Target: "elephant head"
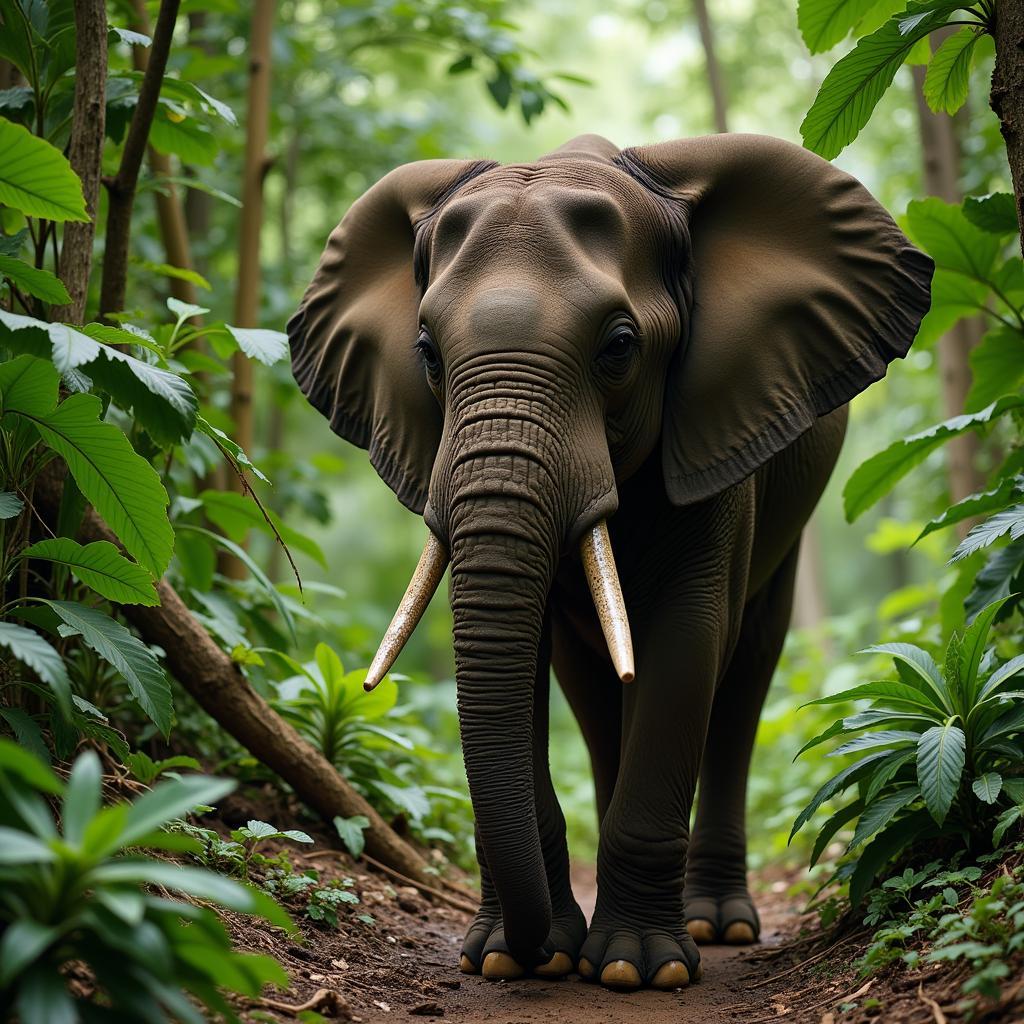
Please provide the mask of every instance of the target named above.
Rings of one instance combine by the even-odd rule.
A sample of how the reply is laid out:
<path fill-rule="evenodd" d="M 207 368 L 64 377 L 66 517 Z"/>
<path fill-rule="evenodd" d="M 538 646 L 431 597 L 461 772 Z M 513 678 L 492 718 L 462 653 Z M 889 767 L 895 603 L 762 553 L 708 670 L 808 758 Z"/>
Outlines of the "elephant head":
<path fill-rule="evenodd" d="M 615 666 L 624 680 L 633 676 L 629 632 L 604 523 L 618 509 L 618 486 L 650 458 L 660 458 L 667 499 L 679 506 L 703 500 L 741 481 L 810 426 L 884 374 L 888 361 L 905 355 L 928 303 L 931 261 L 911 247 L 886 212 L 855 179 L 796 146 L 763 136 L 719 135 L 620 151 L 606 140 L 586 135 L 530 165 L 440 159 L 407 165 L 390 173 L 354 204 L 330 238 L 313 282 L 289 325 L 295 380 L 339 435 L 368 450 L 373 465 L 404 504 L 425 517 L 431 539 L 367 680 L 371 686 L 391 665 L 450 561 L 459 710 L 466 765 L 479 834 L 503 911 L 506 941 L 516 958 L 527 963 L 549 931 L 550 907 L 533 804 L 532 701 L 546 599 L 561 556 L 580 547 Z"/>

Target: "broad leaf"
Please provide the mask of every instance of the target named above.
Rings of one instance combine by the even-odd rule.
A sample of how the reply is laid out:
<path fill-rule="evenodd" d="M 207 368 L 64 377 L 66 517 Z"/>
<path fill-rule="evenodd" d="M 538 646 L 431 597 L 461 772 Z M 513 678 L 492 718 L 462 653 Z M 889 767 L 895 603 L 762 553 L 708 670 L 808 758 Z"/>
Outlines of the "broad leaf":
<path fill-rule="evenodd" d="M 101 796 L 102 770 L 99 759 L 94 751 L 88 749 L 76 759 L 69 778 L 62 805 L 62 822 L 65 841 L 74 846 L 79 846 L 89 823 L 99 811 L 101 804 Z"/>
<path fill-rule="evenodd" d="M 869 805 L 859 819 L 852 841 L 847 850 L 852 850 L 889 823 L 899 811 L 920 797 L 920 789 L 916 786 L 907 786 L 880 797 Z"/>
<path fill-rule="evenodd" d="M 25 354 L 0 364 L 0 416 L 11 412 L 31 416 L 44 416 L 51 412 L 56 405 L 59 381 L 58 374 L 48 362 Z"/>
<path fill-rule="evenodd" d="M 965 199 L 963 205 L 964 214 L 970 222 L 980 229 L 999 235 L 1009 235 L 1018 233 L 1020 229 L 1018 222 L 1015 198 L 1011 193 L 997 192 L 984 196 L 976 197 L 972 196 Z"/>
<path fill-rule="evenodd" d="M 997 237 L 976 227 L 967 219 L 959 205 L 948 203 L 936 197 L 912 201 L 908 204 L 906 216 L 909 236 L 934 259 L 937 267 L 961 274 L 976 281 L 987 281 L 991 278 L 994 266 L 1001 250 L 1001 244 Z"/>
<path fill-rule="evenodd" d="M 183 164 L 212 165 L 220 149 L 216 136 L 208 127 L 191 117 L 180 118 L 179 114 L 171 110 L 166 103 L 160 102 L 151 125 L 149 142 L 159 152 L 180 157 Z"/>
<path fill-rule="evenodd" d="M 33 670 L 43 682 L 53 690 L 57 702 L 65 718 L 70 721 L 72 717 L 71 684 L 61 656 L 41 635 L 26 627 L 8 622 L 0 622 L 0 645 L 8 650 L 13 657 Z"/>
<path fill-rule="evenodd" d="M 931 286 L 931 306 L 922 321 L 914 343 L 917 348 L 931 346 L 945 335 L 961 320 L 976 315 L 985 308 L 990 294 L 990 285 L 953 271 L 939 268 L 934 271 Z"/>
<path fill-rule="evenodd" d="M 921 792 L 929 811 L 936 822 L 942 826 L 958 789 L 965 762 L 965 736 L 961 727 L 949 723 L 929 729 L 921 736 L 918 746 L 917 774 Z"/>
<path fill-rule="evenodd" d="M 869 773 L 873 766 L 882 759 L 891 755 L 891 751 L 885 750 L 871 753 L 838 773 L 829 780 L 819 789 L 810 802 L 800 813 L 795 821 L 790 834 L 790 840 L 825 801 L 836 795 Z"/>
<path fill-rule="evenodd" d="M 918 647 L 905 643 L 889 643 L 869 647 L 859 652 L 861 654 L 880 653 L 889 655 L 909 670 L 910 676 L 903 675 L 904 681 L 919 688 L 937 708 L 949 710 L 946 691 L 939 668 L 932 657 L 925 651 Z"/>
<path fill-rule="evenodd" d="M 10 519 L 19 516 L 24 507 L 24 502 L 16 493 L 9 491 L 0 491 L 0 520 Z"/>
<path fill-rule="evenodd" d="M 950 560 L 951 564 L 957 562 L 990 545 L 996 540 L 1008 534 L 1012 542 L 1024 537 L 1024 502 L 995 514 L 982 523 L 973 528 L 959 545 Z"/>
<path fill-rule="evenodd" d="M 972 790 L 979 799 L 987 804 L 994 804 L 998 798 L 1002 789 L 1002 776 L 996 772 L 989 772 L 973 780 Z"/>
<path fill-rule="evenodd" d="M 996 691 L 999 687 L 1019 673 L 1024 672 L 1024 653 L 1011 659 L 994 671 L 979 692 L 979 700 L 984 699 Z"/>
<path fill-rule="evenodd" d="M 10 281 L 23 292 L 51 304 L 61 304 L 70 302 L 70 298 L 63 283 L 60 279 L 50 272 L 33 266 L 23 260 L 0 254 L 0 275 Z"/>
<path fill-rule="evenodd" d="M 43 439 L 64 458 L 79 488 L 133 556 L 157 577 L 162 575 L 170 559 L 173 546 L 173 531 L 166 515 L 167 494 L 154 468 L 135 452 L 124 433 L 113 425 L 100 421 L 101 403 L 95 395 L 71 395 L 50 414 L 32 419 Z"/>
<path fill-rule="evenodd" d="M 350 855 L 357 859 L 361 856 L 365 848 L 365 831 L 370 825 L 369 818 L 363 815 L 357 815 L 347 818 L 343 818 L 339 816 L 334 817 L 333 822 L 338 834 Z"/>
<path fill-rule="evenodd" d="M 985 649 L 991 626 L 1006 600 L 1005 598 L 991 604 L 981 611 L 964 633 L 959 650 L 959 666 L 965 700 L 964 715 L 969 714 L 979 690 L 978 681 L 978 672 Z"/>
<path fill-rule="evenodd" d="M 60 631 L 63 636 L 79 635 L 85 644 L 116 668 L 125 680 L 132 695 L 165 737 L 169 734 L 172 716 L 172 706 L 170 686 L 163 670 L 150 650 L 125 627 L 109 616 L 93 608 L 73 602 L 48 600 L 44 602 L 55 611 L 64 624 Z"/>
<path fill-rule="evenodd" d="M 855 700 L 869 699 L 909 705 L 931 711 L 935 706 L 934 702 L 917 687 L 900 682 L 884 680 L 880 680 L 859 685 L 850 689 L 805 703 L 801 707 L 832 704 Z"/>
<path fill-rule="evenodd" d="M 141 566 L 125 558 L 114 545 L 106 541 L 93 542 L 83 546 L 69 537 L 57 537 L 40 541 L 23 551 L 23 557 L 48 560 L 66 566 L 80 580 L 108 600 L 121 604 L 138 604 L 154 606 L 160 603 L 154 588 L 152 576 Z"/>
<path fill-rule="evenodd" d="M 880 99 L 918 40 L 945 24 L 951 12 L 960 6 L 957 2 L 938 3 L 936 9 L 922 14 L 915 24 L 908 26 L 895 20 L 888 21 L 875 32 L 860 39 L 853 51 L 836 63 L 825 79 L 800 128 L 805 147 L 830 160 L 860 133 Z"/>
<path fill-rule="evenodd" d="M 50 946 L 61 937 L 61 930 L 55 926 L 46 925 L 28 918 L 16 919 L 8 925 L 0 942 L 0 989 L 5 988 Z"/>
<path fill-rule="evenodd" d="M 992 512 L 1004 509 L 1018 497 L 1024 496 L 1024 476 L 1006 476 L 1001 478 L 997 486 L 990 490 L 970 495 L 945 510 L 941 515 L 930 521 L 922 531 L 917 540 L 933 532 L 969 518 L 974 518 Z"/>
<path fill-rule="evenodd" d="M 797 12 L 798 26 L 804 41 L 811 53 L 820 53 L 830 49 L 843 39 L 876 4 L 879 0 L 799 0 Z"/>
<path fill-rule="evenodd" d="M 80 180 L 62 153 L 48 142 L 35 136 L 24 127 L 0 117 L 0 151 L 4 154 L 0 166 L 0 203 L 29 216 L 58 221 L 89 221 Z"/>
<path fill-rule="evenodd" d="M 122 830 L 117 838 L 117 848 L 132 845 L 148 834 L 175 819 L 182 818 L 198 806 L 214 805 L 224 796 L 233 791 L 236 785 L 234 780 L 217 778 L 201 775 L 191 775 L 159 782 L 152 790 L 135 800 L 128 810 Z"/>
<path fill-rule="evenodd" d="M 992 422 L 1012 410 L 1024 406 L 1024 395 L 1006 395 L 979 412 L 957 416 L 894 443 L 859 466 L 847 481 L 843 492 L 845 513 L 848 521 L 852 522 L 890 491 L 898 481 L 949 438 Z"/>
<path fill-rule="evenodd" d="M 810 857 L 809 867 L 813 868 L 833 837 L 840 829 L 863 812 L 864 806 L 862 800 L 857 800 L 838 811 L 827 820 L 820 830 L 815 840 Z"/>
<path fill-rule="evenodd" d="M 25 832 L 5 826 L 0 826 L 0 865 L 13 865 L 46 863 L 56 859 L 55 853 L 45 842 Z"/>
<path fill-rule="evenodd" d="M 236 327 L 231 325 L 225 325 L 227 329 L 245 354 L 269 366 L 285 358 L 288 354 L 289 349 L 287 335 L 282 332 L 272 330 Z"/>
<path fill-rule="evenodd" d="M 1001 396 L 1016 391 L 1024 379 L 1024 335 L 1014 328 L 1000 326 L 985 334 L 980 343 L 970 350 L 969 359 L 972 381 L 965 403 L 965 412 L 974 412 L 997 400 Z"/>
<path fill-rule="evenodd" d="M 885 746 L 894 748 L 918 741 L 920 733 L 903 730 L 878 730 L 880 731 L 863 734 L 845 742 L 829 753 L 830 757 L 842 756 L 846 754 L 865 749 L 871 749 Z"/>
<path fill-rule="evenodd" d="M 975 55 L 975 48 L 984 33 L 979 25 L 978 29 L 966 27 L 946 38 L 936 51 L 929 64 L 923 87 L 923 94 L 930 108 L 936 112 L 944 112 L 951 115 L 957 112 L 967 100 L 970 73 Z"/>

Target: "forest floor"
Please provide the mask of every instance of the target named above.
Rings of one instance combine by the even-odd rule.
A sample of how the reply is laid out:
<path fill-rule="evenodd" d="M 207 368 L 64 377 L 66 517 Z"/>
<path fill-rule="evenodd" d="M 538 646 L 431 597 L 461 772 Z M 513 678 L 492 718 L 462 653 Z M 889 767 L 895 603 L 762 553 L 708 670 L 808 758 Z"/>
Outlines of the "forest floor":
<path fill-rule="evenodd" d="M 318 842 L 311 852 L 270 844 L 266 853 L 284 853 L 296 873 L 315 868 L 322 884 L 343 880 L 360 899 L 359 906 L 340 906 L 337 928 L 307 919 L 303 900 L 284 900 L 301 932 L 292 935 L 241 915 L 227 914 L 225 919 L 239 948 L 274 955 L 287 969 L 292 985 L 286 993 L 268 990 L 262 999 L 234 1001 L 242 1021 L 265 1024 L 326 1019 L 379 1024 L 412 1018 L 461 1024 L 599 1024 L 616 1021 L 639 1021 L 643 1024 L 766 1024 L 777 1021 L 793 1024 L 937 1024 L 965 1020 L 990 1024 L 1021 1024 L 1024 1017 L 1024 973 L 1017 964 L 1001 999 L 983 1003 L 968 1017 L 958 1005 L 960 984 L 967 975 L 941 963 L 914 970 L 894 968 L 865 981 L 855 967 L 870 940 L 871 930 L 854 926 L 821 931 L 816 914 L 804 912 L 805 894 L 792 895 L 799 875 L 769 870 L 753 876 L 752 887 L 762 920 L 762 944 L 752 947 L 703 946 L 703 981 L 674 992 L 616 993 L 573 976 L 557 981 L 534 979 L 495 982 L 459 973 L 457 963 L 469 915 L 353 861 L 345 852 L 330 850 L 330 838 L 311 829 Z M 574 865 L 574 895 L 589 918 L 596 893 L 593 866 Z"/>

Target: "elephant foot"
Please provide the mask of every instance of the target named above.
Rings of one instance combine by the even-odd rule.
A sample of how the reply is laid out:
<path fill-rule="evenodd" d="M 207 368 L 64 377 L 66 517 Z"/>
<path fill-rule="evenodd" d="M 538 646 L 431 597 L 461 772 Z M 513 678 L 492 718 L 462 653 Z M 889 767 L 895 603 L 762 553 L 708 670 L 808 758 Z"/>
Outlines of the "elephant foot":
<path fill-rule="evenodd" d="M 628 991 L 646 987 L 663 990 L 675 990 L 700 980 L 702 973 L 700 954 L 692 938 L 685 932 L 678 934 L 656 929 L 641 929 L 610 924 L 602 925 L 595 920 L 581 952 L 578 971 L 585 980 L 599 982 L 610 989 Z"/>
<path fill-rule="evenodd" d="M 460 969 L 463 973 L 480 974 L 489 980 L 513 980 L 529 975 L 547 979 L 564 977 L 574 971 L 578 953 L 586 933 L 586 920 L 574 901 L 571 906 L 555 914 L 547 941 L 537 952 L 536 963 L 523 965 L 510 954 L 506 943 L 500 914 L 481 909 L 466 935 L 460 960 Z"/>
<path fill-rule="evenodd" d="M 698 944 L 750 945 L 759 942 L 760 923 L 756 909 L 748 893 L 719 896 L 693 896 L 686 899 L 687 931 Z"/>

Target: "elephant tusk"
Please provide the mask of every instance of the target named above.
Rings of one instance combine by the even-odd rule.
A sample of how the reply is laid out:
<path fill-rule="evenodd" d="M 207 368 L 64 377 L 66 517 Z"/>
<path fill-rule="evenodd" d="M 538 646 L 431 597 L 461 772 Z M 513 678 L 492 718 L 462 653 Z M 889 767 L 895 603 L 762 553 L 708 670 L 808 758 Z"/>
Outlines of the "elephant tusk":
<path fill-rule="evenodd" d="M 634 661 L 630 629 L 610 541 L 606 520 L 601 520 L 581 540 L 581 552 L 585 573 L 615 670 L 623 684 L 634 680 Z"/>
<path fill-rule="evenodd" d="M 449 556 L 443 544 L 434 534 L 430 533 L 411 580 L 399 606 L 383 638 L 368 671 L 363 686 L 367 692 L 373 690 L 391 668 L 418 624 L 428 604 L 438 587 L 449 562 Z"/>

